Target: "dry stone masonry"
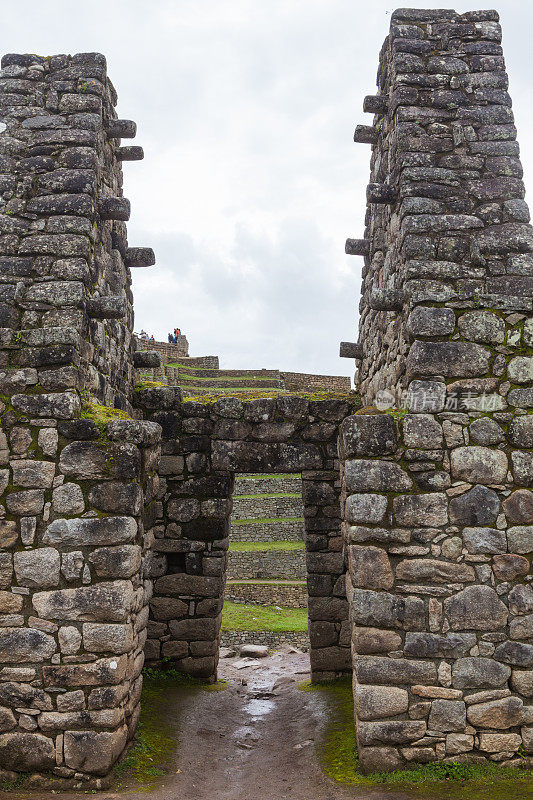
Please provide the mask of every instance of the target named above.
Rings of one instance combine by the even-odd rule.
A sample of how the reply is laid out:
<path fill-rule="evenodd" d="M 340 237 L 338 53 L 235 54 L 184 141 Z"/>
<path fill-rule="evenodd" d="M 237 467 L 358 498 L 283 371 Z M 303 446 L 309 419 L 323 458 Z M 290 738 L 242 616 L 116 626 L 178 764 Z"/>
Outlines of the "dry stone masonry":
<path fill-rule="evenodd" d="M 0 770 L 50 773 L 72 785 L 107 773 L 135 732 L 140 707 L 141 677 L 151 583 L 143 578 L 146 553 L 151 541 L 150 510 L 157 488 L 160 427 L 109 409 L 111 422 L 98 424 L 84 406 L 87 398 L 131 413 L 135 363 L 130 268 L 154 261 L 148 248 L 128 248 L 124 221 L 129 217 L 129 203 L 122 195 L 121 161 L 142 156 L 140 148 L 120 147 L 120 137 L 134 135 L 135 123 L 117 119 L 115 90 L 106 75 L 106 62 L 98 53 L 71 56 L 4 56 L 0 76 L 0 410 L 1 414 L 0 587 Z"/>
<path fill-rule="evenodd" d="M 129 247 L 125 223 L 131 210 L 122 193 L 122 161 L 142 158 L 142 148 L 120 144 L 135 135 L 135 123 L 116 117 L 116 95 L 101 54 L 4 56 L 0 83 L 0 770 L 52 774 L 61 785 L 98 787 L 136 732 L 144 661 L 167 664 L 211 682 L 216 678 L 235 475 L 289 473 L 302 478 L 310 656 L 313 679 L 331 679 L 353 669 L 358 748 L 363 771 L 391 769 L 419 762 L 468 759 L 513 763 L 533 757 L 533 402 L 533 244 L 496 11 L 400 10 L 394 12 L 379 62 L 378 93 L 363 102 L 374 123 L 356 128 L 355 139 L 373 148 L 364 238 L 347 240 L 346 251 L 365 258 L 359 343 L 342 343 L 341 355 L 357 359 L 359 396 L 333 382 L 334 397 L 282 393 L 280 385 L 262 388 L 274 396 L 185 399 L 178 384 L 186 371 L 219 370 L 217 357 L 186 358 L 164 367 L 159 352 L 137 350 L 133 330 L 131 269 L 154 264 L 151 248 Z M 301 588 L 287 596 L 287 605 L 301 602 Z M 251 558 L 237 568 L 258 571 Z M 268 523 L 255 537 L 269 539 Z M 149 375 L 161 385 L 136 381 Z M 281 560 L 267 568 L 283 573 Z M 298 538 L 298 526 L 283 538 Z"/>
<path fill-rule="evenodd" d="M 367 412 L 345 420 L 341 427 L 344 534 L 348 557 L 347 595 L 350 607 L 354 661 L 357 740 L 363 770 L 398 768 L 410 763 L 471 758 L 513 763 L 518 753 L 533 755 L 533 591 L 531 569 L 533 541 L 533 421 L 533 230 L 530 225 L 496 11 L 396 10 L 380 56 L 377 95 L 365 99 L 365 110 L 374 114 L 373 126 L 357 126 L 355 140 L 372 144 L 371 175 L 364 239 L 347 241 L 347 250 L 365 257 L 359 345 L 343 344 L 344 353 L 358 358 L 358 384 Z M 386 406 L 398 409 L 392 414 L 378 414 Z"/>

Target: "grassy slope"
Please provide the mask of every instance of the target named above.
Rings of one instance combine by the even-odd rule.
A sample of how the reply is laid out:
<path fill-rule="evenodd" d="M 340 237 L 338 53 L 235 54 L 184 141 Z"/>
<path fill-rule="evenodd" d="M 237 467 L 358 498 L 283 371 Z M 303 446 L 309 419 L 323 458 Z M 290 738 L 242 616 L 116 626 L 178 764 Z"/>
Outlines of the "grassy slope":
<path fill-rule="evenodd" d="M 280 541 L 258 542 L 230 542 L 229 550 L 236 552 L 251 552 L 272 551 L 281 550 L 285 551 L 294 550 L 300 550 L 305 548 L 304 542 L 299 540 L 300 541 Z"/>
<path fill-rule="evenodd" d="M 307 631 L 308 616 L 307 609 L 293 608 L 282 608 L 271 606 L 258 606 L 250 604 L 240 604 L 227 601 L 223 605 L 222 620 L 222 630 L 269 631 L 273 632 L 294 631 L 303 632 Z"/>

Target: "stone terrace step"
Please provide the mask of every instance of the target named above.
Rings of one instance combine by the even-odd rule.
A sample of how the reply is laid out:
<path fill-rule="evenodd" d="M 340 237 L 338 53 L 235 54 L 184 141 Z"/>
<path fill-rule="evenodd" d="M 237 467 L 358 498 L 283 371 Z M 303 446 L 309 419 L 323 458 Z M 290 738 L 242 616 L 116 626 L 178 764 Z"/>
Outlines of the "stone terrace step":
<path fill-rule="evenodd" d="M 269 378 L 280 381 L 281 377 L 278 370 L 242 370 L 206 369 L 202 368 L 190 369 L 178 364 L 179 375 L 183 377 L 214 378 L 222 379 L 225 378 L 231 379 L 240 378 L 264 379 Z M 170 365 L 173 365 L 171 361 Z"/>
<path fill-rule="evenodd" d="M 237 476 L 235 480 L 234 497 L 245 494 L 266 494 L 284 492 L 297 493 L 301 494 L 302 488 L 301 476 L 299 474 L 291 475 L 259 475 L 255 476 L 242 474 Z"/>
<path fill-rule="evenodd" d="M 260 378 L 256 379 L 238 378 L 230 380 L 223 378 L 211 378 L 201 379 L 193 377 L 187 377 L 180 373 L 177 378 L 177 384 L 188 389 L 195 388 L 205 389 L 208 388 L 227 388 L 231 389 L 236 388 L 248 388 L 252 389 L 271 388 L 283 389 L 283 385 L 279 380 L 272 378 Z"/>
<path fill-rule="evenodd" d="M 307 604 L 307 589 L 305 581 L 257 580 L 253 581 L 231 580 L 226 582 L 225 599 L 235 602 L 256 603 L 262 605 L 277 605 L 295 608 L 305 608 Z"/>
<path fill-rule="evenodd" d="M 264 522 L 249 522 L 241 523 L 233 521 L 231 523 L 230 541 L 245 541 L 249 542 L 272 541 L 292 541 L 303 540 L 305 535 L 304 523 L 303 519 L 297 519 L 279 520 Z"/>
<path fill-rule="evenodd" d="M 306 578 L 305 548 L 291 550 L 238 551 L 229 550 L 228 559 L 227 576 L 228 580 L 247 580 L 260 578 L 267 579 L 281 579 L 290 580 L 298 579 L 302 580 Z"/>
<path fill-rule="evenodd" d="M 303 505 L 301 496 L 294 497 L 280 496 L 269 497 L 263 496 L 255 498 L 239 498 L 234 496 L 233 503 L 232 519 L 274 518 L 275 517 L 303 517 Z"/>

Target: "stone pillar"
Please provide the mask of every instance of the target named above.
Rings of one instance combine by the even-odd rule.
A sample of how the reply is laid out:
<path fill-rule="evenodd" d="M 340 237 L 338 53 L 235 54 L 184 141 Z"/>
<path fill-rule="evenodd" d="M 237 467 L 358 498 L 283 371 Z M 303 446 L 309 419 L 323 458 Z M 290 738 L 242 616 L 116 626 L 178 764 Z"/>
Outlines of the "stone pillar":
<path fill-rule="evenodd" d="M 160 429 L 155 425 L 129 419 L 133 389 L 133 319 L 130 270 L 126 265 L 128 201 L 123 198 L 119 136 L 134 134 L 134 123 L 116 119 L 116 94 L 106 75 L 105 57 L 96 53 L 65 56 L 8 55 L 3 57 L 0 78 L 0 159 L 2 163 L 2 199 L 0 205 L 0 412 L 1 416 L 0 583 L 0 768 L 25 772 L 51 772 L 68 785 L 90 785 L 90 776 L 105 775 L 121 753 L 137 724 L 150 583 L 144 580 L 144 550 L 150 545 L 153 498 L 156 492 Z"/>
<path fill-rule="evenodd" d="M 349 551 L 349 595 L 353 633 L 357 735 L 362 768 L 367 771 L 438 759 L 479 758 L 512 762 L 518 751 L 532 753 L 533 597 L 529 565 L 533 544 L 532 458 L 533 232 L 529 220 L 496 12 L 456 12 L 401 9 L 393 14 L 391 30 L 382 51 L 378 78 L 380 91 L 372 158 L 372 180 L 387 185 L 387 192 L 369 191 L 368 243 L 361 329 L 363 357 L 360 385 L 366 401 L 380 406 L 385 391 L 399 421 L 388 415 L 353 416 L 343 424 L 342 439 L 345 538 Z"/>

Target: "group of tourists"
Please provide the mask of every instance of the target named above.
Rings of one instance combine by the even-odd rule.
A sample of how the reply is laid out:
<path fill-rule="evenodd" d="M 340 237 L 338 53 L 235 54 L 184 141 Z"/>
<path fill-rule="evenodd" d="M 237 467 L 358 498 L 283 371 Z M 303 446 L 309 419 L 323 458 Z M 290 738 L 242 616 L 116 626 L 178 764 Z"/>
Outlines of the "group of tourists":
<path fill-rule="evenodd" d="M 168 342 L 170 343 L 177 344 L 181 335 L 181 331 L 179 328 L 175 328 L 173 332 L 168 334 Z"/>
<path fill-rule="evenodd" d="M 146 331 L 145 332 L 143 328 L 138 337 L 144 341 L 150 341 L 154 343 L 155 339 L 153 335 L 149 336 Z"/>

